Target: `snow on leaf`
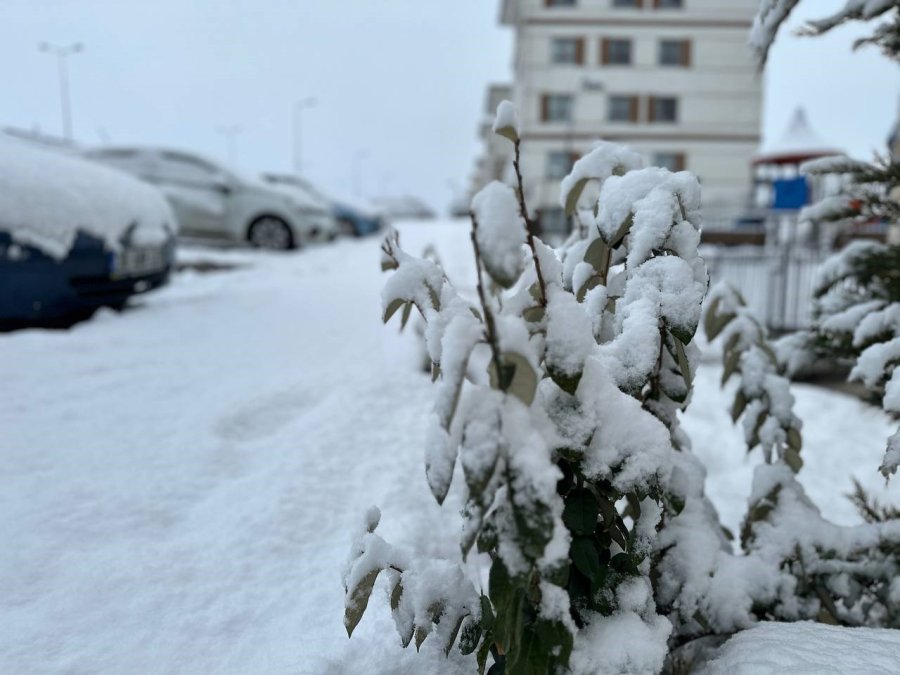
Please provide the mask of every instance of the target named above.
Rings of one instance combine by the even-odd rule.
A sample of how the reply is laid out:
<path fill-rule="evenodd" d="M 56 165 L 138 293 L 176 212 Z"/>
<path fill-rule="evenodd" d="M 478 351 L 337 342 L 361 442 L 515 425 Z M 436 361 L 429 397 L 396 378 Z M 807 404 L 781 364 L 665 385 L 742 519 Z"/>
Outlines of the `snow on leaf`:
<path fill-rule="evenodd" d="M 516 282 L 522 273 L 525 263 L 523 248 L 526 238 L 526 225 L 520 213 L 519 204 L 514 189 L 495 180 L 480 191 L 472 200 L 472 209 L 477 222 L 476 235 L 482 260 L 487 272 L 496 283 L 504 288 L 509 288 Z"/>

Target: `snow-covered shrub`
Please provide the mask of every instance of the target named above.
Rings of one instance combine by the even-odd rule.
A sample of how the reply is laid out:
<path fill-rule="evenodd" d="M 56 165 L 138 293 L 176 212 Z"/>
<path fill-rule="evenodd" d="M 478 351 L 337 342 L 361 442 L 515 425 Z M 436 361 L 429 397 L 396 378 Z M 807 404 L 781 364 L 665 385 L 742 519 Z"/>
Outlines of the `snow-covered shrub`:
<path fill-rule="evenodd" d="M 731 413 L 735 421 L 742 419 L 748 451 L 761 444 L 766 463 L 756 469 L 748 511 L 741 534 L 744 559 L 723 559 L 714 576 L 736 567 L 744 570 L 744 579 L 731 589 L 745 589 L 745 600 L 751 600 L 756 619 L 811 620 L 850 626 L 900 627 L 900 596 L 896 580 L 900 570 L 900 520 L 892 519 L 894 512 L 870 504 L 859 486 L 855 500 L 869 523 L 853 527 L 840 527 L 825 520 L 793 475 L 802 469 L 800 424 L 795 414 L 787 376 L 797 355 L 809 343 L 808 336 L 771 343 L 763 326 L 752 315 L 736 290 L 722 283 L 712 290 L 707 299 L 704 325 L 708 338 L 724 341 L 724 382 L 736 373 L 740 379 Z"/>
<path fill-rule="evenodd" d="M 803 342 L 816 355 L 849 359 L 853 365 L 851 379 L 858 380 L 882 400 L 885 410 L 895 414 L 900 413 L 900 375 L 897 366 L 900 362 L 900 247 L 858 241 L 825 263 L 816 288 L 815 325 L 811 336 L 797 338 L 794 343 L 802 351 Z M 808 163 L 802 169 L 809 174 L 843 176 L 844 191 L 804 209 L 801 220 L 852 225 L 879 221 L 893 228 L 900 227 L 900 160 L 894 147 L 887 154 L 870 163 L 839 157 L 822 158 Z M 880 21 L 871 35 L 856 44 L 877 44 L 889 58 L 900 60 L 900 0 L 847 0 L 845 6 L 832 16 L 808 23 L 803 32 L 810 35 L 820 35 L 850 21 Z M 751 37 L 759 62 L 763 64 L 780 27 L 800 0 L 763 0 Z M 900 463 L 900 435 L 900 430 L 890 438 L 881 471 L 886 477 L 895 474 Z"/>
<path fill-rule="evenodd" d="M 692 174 L 642 167 L 641 157 L 621 146 L 602 143 L 577 163 L 563 186 L 562 203 L 587 227 L 557 252 L 535 237 L 521 186 L 514 110 L 503 104 L 495 129 L 515 143 L 518 188 L 492 182 L 472 203 L 472 244 L 477 266 L 477 302 L 459 295 L 437 263 L 405 254 L 394 231 L 384 241 L 382 267 L 393 272 L 383 291 L 384 321 L 417 308 L 427 323 L 426 339 L 437 389 L 433 424 L 426 450 L 426 479 L 438 503 L 444 501 L 459 463 L 465 496 L 459 561 L 425 560 L 395 548 L 375 534 L 378 512 L 369 513 L 345 572 L 347 631 L 351 633 L 365 610 L 376 578 L 384 571 L 391 585 L 391 607 L 403 644 L 436 638 L 444 648 L 473 653 L 482 672 L 489 657 L 506 673 L 654 673 L 662 669 L 672 624 L 657 612 L 652 563 L 664 521 L 696 496 L 712 512 L 702 495 L 702 472 L 678 426 L 677 413 L 688 403 L 697 351 L 692 343 L 707 286 L 707 271 L 698 255 L 700 188 Z M 481 595 L 479 579 L 467 579 L 463 560 L 475 550 L 489 569 L 487 591 Z M 600 195 L 585 206 L 585 187 L 594 182 Z"/>

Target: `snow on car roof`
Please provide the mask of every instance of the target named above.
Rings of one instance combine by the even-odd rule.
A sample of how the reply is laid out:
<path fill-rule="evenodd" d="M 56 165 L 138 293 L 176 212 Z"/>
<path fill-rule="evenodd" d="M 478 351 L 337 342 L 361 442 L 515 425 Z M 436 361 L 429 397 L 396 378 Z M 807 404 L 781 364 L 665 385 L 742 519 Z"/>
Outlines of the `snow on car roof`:
<path fill-rule="evenodd" d="M 38 148 L 0 133 L 0 229 L 9 232 L 15 241 L 37 247 L 56 259 L 65 258 L 72 246 L 79 230 L 99 238 L 112 250 L 118 250 L 122 243 L 120 239 L 126 229 L 134 225 L 133 235 L 135 243 L 152 244 L 164 242 L 176 228 L 176 221 L 164 197 L 152 187 L 120 172 L 69 156 Z"/>

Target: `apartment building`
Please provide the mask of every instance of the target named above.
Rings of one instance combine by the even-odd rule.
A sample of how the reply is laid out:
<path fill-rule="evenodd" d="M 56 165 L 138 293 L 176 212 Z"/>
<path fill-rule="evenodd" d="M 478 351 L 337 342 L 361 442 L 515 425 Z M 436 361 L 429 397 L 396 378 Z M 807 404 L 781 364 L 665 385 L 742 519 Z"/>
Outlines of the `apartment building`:
<path fill-rule="evenodd" d="M 530 207 L 540 210 L 543 229 L 560 231 L 569 227 L 558 204 L 559 184 L 576 158 L 590 150 L 597 139 L 621 142 L 644 154 L 650 163 L 676 170 L 688 169 L 700 176 L 707 213 L 736 214 L 748 201 L 751 188 L 751 163 L 760 141 L 762 80 L 745 44 L 759 0 L 501 0 L 501 23 L 515 30 L 514 78 L 509 97 L 519 107 L 523 152 L 522 161 Z M 508 149 L 498 145 L 483 131 L 486 142 L 484 164 L 493 171 L 476 173 L 476 184 L 497 175 L 497 164 L 506 161 Z M 501 89 L 494 88 L 488 102 L 489 106 Z"/>

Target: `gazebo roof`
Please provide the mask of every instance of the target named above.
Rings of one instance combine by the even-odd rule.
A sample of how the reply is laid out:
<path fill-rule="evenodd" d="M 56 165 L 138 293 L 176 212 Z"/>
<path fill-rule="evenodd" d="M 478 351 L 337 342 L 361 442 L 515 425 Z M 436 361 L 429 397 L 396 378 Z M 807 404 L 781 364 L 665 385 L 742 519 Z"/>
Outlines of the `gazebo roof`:
<path fill-rule="evenodd" d="M 820 157 L 842 154 L 842 151 L 824 141 L 811 126 L 804 109 L 800 106 L 795 112 L 786 130 L 777 142 L 766 144 L 754 160 L 754 164 L 788 164 L 799 163 Z"/>

